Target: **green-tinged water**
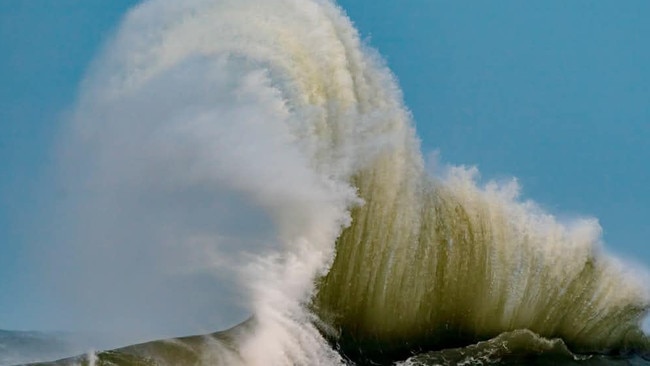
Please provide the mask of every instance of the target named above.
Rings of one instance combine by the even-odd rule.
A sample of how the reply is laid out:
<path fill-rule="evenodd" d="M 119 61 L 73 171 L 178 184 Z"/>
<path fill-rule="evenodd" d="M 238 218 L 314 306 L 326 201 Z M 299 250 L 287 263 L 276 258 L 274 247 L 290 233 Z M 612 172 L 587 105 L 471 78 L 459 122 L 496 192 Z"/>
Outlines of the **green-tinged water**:
<path fill-rule="evenodd" d="M 623 353 L 648 350 L 648 340 L 639 327 L 648 306 L 642 284 L 626 274 L 615 261 L 599 252 L 597 230 L 593 223 L 581 222 L 570 228 L 531 207 L 513 200 L 511 196 L 494 188 L 479 189 L 471 179 L 471 171 L 460 169 L 444 180 L 424 178 L 420 183 L 384 162 L 356 180 L 366 204 L 353 210 L 353 225 L 344 231 L 337 243 L 337 256 L 330 271 L 319 284 L 314 308 L 327 323 L 331 338 L 340 344 L 341 350 L 351 358 L 369 358 L 402 357 L 415 351 L 461 346 L 488 339 L 513 330 L 528 329 L 546 338 L 560 338 L 572 350 L 583 353 Z"/>

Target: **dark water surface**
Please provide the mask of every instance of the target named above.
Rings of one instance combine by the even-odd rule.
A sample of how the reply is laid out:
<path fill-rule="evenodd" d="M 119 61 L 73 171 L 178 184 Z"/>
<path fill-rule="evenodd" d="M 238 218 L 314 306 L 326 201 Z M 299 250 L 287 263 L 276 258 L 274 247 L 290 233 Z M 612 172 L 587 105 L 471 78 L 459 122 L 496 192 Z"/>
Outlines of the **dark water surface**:
<path fill-rule="evenodd" d="M 391 354 L 382 356 L 380 351 L 372 353 L 372 358 L 365 357 L 362 350 L 354 354 L 355 359 L 347 359 L 347 365 L 387 365 L 410 366 L 449 365 L 650 365 L 650 359 L 646 352 L 644 360 L 643 352 L 631 350 L 627 353 L 619 352 L 615 354 L 578 354 L 571 352 L 562 340 L 543 338 L 528 330 L 519 330 L 511 332 L 504 333 L 492 339 L 462 347 L 450 348 L 433 351 L 415 351 L 411 357 L 396 360 Z M 150 342 L 95 354 L 88 354 L 53 362 L 33 364 L 43 366 L 93 365 L 102 366 L 116 365 L 121 366 L 202 365 L 231 365 L 225 354 L 232 351 L 239 337 L 252 329 L 250 321 L 227 331 L 201 336 L 196 336 Z"/>

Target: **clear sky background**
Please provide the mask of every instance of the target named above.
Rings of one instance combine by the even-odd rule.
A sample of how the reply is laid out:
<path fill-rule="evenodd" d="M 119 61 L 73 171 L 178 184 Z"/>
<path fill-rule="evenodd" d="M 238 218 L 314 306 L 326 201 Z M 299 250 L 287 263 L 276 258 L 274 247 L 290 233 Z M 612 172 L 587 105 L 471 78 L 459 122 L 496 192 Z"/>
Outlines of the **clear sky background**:
<path fill-rule="evenodd" d="M 533 199 L 558 216 L 594 216 L 600 219 L 608 249 L 650 268 L 650 126 L 650 21 L 650 2 L 644 0 L 628 1 L 481 1 L 383 0 L 344 0 L 340 2 L 367 41 L 383 55 L 401 83 L 407 107 L 412 111 L 425 154 L 439 149 L 445 163 L 477 165 L 485 179 L 515 176 L 522 182 L 524 197 Z M 66 112 L 73 106 L 78 85 L 90 61 L 118 23 L 122 14 L 137 1 L 121 0 L 0 0 L 0 295 L 0 329 L 37 329 L 47 323 L 49 304 L 31 252 L 26 250 L 40 234 L 42 214 L 59 194 L 47 181 L 54 159 L 52 148 Z"/>

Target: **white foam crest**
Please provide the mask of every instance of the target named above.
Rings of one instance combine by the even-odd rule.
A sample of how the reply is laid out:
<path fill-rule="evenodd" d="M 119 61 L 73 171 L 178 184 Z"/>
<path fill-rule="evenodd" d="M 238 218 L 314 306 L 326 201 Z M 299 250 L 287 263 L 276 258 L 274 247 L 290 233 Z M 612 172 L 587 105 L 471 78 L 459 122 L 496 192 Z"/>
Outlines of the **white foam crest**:
<path fill-rule="evenodd" d="M 343 227 L 350 224 L 349 208 L 362 203 L 350 183 L 353 174 L 376 157 L 414 138 L 391 75 L 374 58 L 363 53 L 356 31 L 335 5 L 328 1 L 292 0 L 260 1 L 154 0 L 145 2 L 131 11 L 86 78 L 65 146 L 67 185 L 84 193 L 70 206 L 82 223 L 64 234 L 64 240 L 76 235 L 87 272 L 94 273 L 78 282 L 102 288 L 99 299 L 122 298 L 127 304 L 136 297 L 159 297 L 162 291 L 154 287 L 147 296 L 137 293 L 139 286 L 147 286 L 175 274 L 227 270 L 251 292 L 244 295 L 257 320 L 256 334 L 241 346 L 241 357 L 251 365 L 316 364 L 340 363 L 340 359 L 312 324 L 313 316 L 304 306 L 313 294 L 315 277 L 325 274 L 333 258 L 334 244 Z M 147 264 L 128 258 L 118 265 L 109 258 L 120 251 L 147 258 Z M 224 312 L 217 307 L 233 300 L 218 299 L 213 312 Z M 112 265 L 92 264 L 102 257 Z M 126 279 L 144 275 L 141 282 Z M 202 295 L 209 301 L 220 295 Z M 179 289 L 192 297 L 192 290 Z"/>

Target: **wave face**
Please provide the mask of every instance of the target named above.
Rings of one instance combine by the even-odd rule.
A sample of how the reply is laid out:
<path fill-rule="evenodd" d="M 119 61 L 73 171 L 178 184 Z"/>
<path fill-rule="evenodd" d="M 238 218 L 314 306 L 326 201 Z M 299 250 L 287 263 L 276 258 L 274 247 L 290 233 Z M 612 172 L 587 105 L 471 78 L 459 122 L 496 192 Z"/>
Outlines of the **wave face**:
<path fill-rule="evenodd" d="M 337 257 L 329 273 L 320 283 L 315 305 L 338 330 L 334 335 L 353 356 L 407 352 L 413 347 L 431 348 L 463 345 L 491 338 L 508 331 L 526 329 L 548 338 L 560 337 L 572 350 L 580 352 L 606 352 L 644 349 L 648 341 L 639 326 L 649 304 L 642 284 L 623 270 L 622 265 L 599 251 L 600 228 L 594 220 L 585 220 L 563 225 L 531 204 L 515 202 L 517 187 L 492 184 L 480 189 L 474 182 L 474 169 L 453 168 L 444 180 L 423 179 L 418 187 L 385 187 L 386 180 L 375 177 L 390 174 L 391 166 L 379 166 L 358 176 L 357 183 L 367 204 L 353 209 L 353 225 L 344 231 L 337 243 Z"/>
<path fill-rule="evenodd" d="M 181 251 L 195 250 L 198 237 L 201 258 L 223 258 L 207 264 L 218 267 L 242 251 L 247 262 L 235 271 L 256 320 L 235 336 L 196 338 L 211 342 L 180 341 L 193 363 L 260 365 L 343 365 L 346 359 L 388 362 L 403 359 L 414 352 L 462 346 L 523 328 L 545 338 L 560 338 L 572 351 L 606 353 L 642 349 L 647 341 L 639 326 L 649 303 L 644 287 L 612 259 L 600 253 L 600 228 L 593 219 L 564 224 L 528 202 L 518 202 L 516 183 L 477 185 L 474 169 L 454 168 L 437 179 L 426 174 L 413 126 L 394 78 L 374 51 L 363 46 L 353 25 L 334 3 L 324 0 L 150 0 L 131 11 L 85 81 L 66 145 L 74 159 L 74 169 L 84 169 L 84 191 L 103 193 L 106 200 L 131 205 L 133 201 L 197 192 L 223 206 L 213 221 L 228 217 L 230 225 L 202 227 L 187 224 L 171 238 Z M 264 217 L 259 236 L 233 231 L 231 226 L 249 219 L 247 212 L 236 214 L 240 203 Z M 164 356 L 168 347 L 147 352 Z"/>

